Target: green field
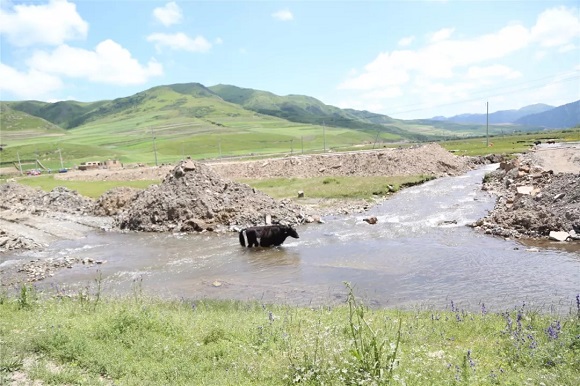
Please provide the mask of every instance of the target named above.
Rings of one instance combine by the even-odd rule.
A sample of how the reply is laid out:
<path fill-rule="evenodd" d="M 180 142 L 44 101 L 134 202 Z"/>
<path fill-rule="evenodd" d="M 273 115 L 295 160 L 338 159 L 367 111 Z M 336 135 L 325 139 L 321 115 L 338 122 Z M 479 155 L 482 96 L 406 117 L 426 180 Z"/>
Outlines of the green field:
<path fill-rule="evenodd" d="M 198 300 L 163 300 L 143 297 L 138 281 L 131 296 L 120 298 L 104 297 L 100 291 L 102 285 L 98 275 L 94 282 L 70 297 L 58 292 L 52 295 L 38 293 L 31 287 L 22 286 L 17 294 L 0 296 L 0 384 L 11 384 L 12 373 L 26 374 L 26 384 L 93 385 L 337 385 L 578 385 L 580 381 L 580 305 L 571 303 L 570 313 L 565 315 L 543 314 L 522 306 L 507 311 L 489 312 L 485 304 L 478 310 L 467 310 L 452 302 L 446 311 L 425 309 L 401 311 L 369 308 L 345 288 L 346 305 L 334 307 L 297 307 L 249 302 Z"/>
<path fill-rule="evenodd" d="M 418 184 L 432 179 L 432 176 L 405 176 L 383 177 L 372 176 L 370 177 L 347 176 L 331 177 L 291 178 L 259 179 L 260 180 L 244 179 L 240 181 L 258 189 L 271 196 L 279 199 L 296 197 L 296 191 L 304 191 L 306 198 L 323 198 L 358 199 L 370 199 L 375 196 L 384 196 L 398 191 L 401 187 Z"/>
<path fill-rule="evenodd" d="M 528 151 L 535 141 L 540 141 L 544 143 L 548 140 L 553 139 L 559 142 L 576 142 L 580 141 L 580 128 L 572 128 L 574 129 L 546 131 L 534 133 L 521 133 L 516 135 L 494 136 L 476 138 L 451 140 L 440 142 L 441 146 L 458 155 L 467 155 L 471 156 L 491 154 L 491 153 L 500 154 L 505 154 L 520 153 Z"/>
<path fill-rule="evenodd" d="M 19 178 L 18 182 L 24 185 L 36 187 L 48 192 L 57 187 L 65 187 L 71 190 L 75 190 L 80 194 L 84 196 L 96 199 L 109 190 L 120 186 L 127 187 L 131 187 L 141 189 L 145 189 L 151 185 L 161 183 L 157 180 L 150 181 L 146 180 L 126 181 L 77 181 L 59 180 L 54 178 L 54 175 L 42 175 L 40 176 L 35 176 Z"/>
<path fill-rule="evenodd" d="M 472 155 L 493 152 L 508 152 L 521 151 L 525 146 L 513 146 L 509 141 L 515 142 L 514 126 L 504 125 L 488 127 L 494 147 L 489 149 L 481 146 L 481 140 L 485 134 L 485 126 L 423 120 L 398 120 L 383 115 L 328 106 L 313 98 L 295 95 L 282 97 L 266 92 L 223 85 L 207 88 L 202 85 L 192 83 L 156 87 L 125 98 L 87 103 L 68 101 L 49 103 L 34 101 L 0 102 L 0 168 L 11 168 L 15 171 L 14 163 L 20 162 L 25 170 L 37 168 L 36 159 L 53 171 L 62 167 L 73 168 L 83 162 L 116 159 L 124 163 L 142 163 L 151 165 L 175 162 L 187 156 L 197 159 L 260 156 L 363 149 L 408 145 L 426 141 L 439 141 L 447 148 Z M 527 138 L 553 136 L 553 130 L 523 135 Z M 518 127 L 518 130 L 539 130 L 531 127 Z M 456 139 L 448 144 L 441 141 Z"/>

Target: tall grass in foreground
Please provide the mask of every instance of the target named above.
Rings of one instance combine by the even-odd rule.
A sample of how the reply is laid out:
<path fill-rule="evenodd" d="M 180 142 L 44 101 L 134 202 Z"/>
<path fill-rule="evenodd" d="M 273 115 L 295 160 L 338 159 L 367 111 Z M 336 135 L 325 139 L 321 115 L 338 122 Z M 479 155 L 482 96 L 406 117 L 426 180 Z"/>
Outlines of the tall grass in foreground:
<path fill-rule="evenodd" d="M 446 311 L 403 311 L 369 308 L 355 297 L 351 287 L 347 285 L 346 304 L 338 307 L 307 308 L 234 301 L 186 300 L 167 301 L 144 297 L 137 287 L 132 296 L 121 298 L 103 298 L 100 293 L 100 282 L 72 296 L 40 294 L 29 286 L 12 296 L 0 295 L 0 384 L 10 383 L 14 374 L 28 381 L 39 380 L 47 384 L 182 385 L 384 385 L 388 384 L 429 385 L 580 385 L 580 296 L 575 301 L 567 316 L 537 313 L 521 305 L 501 313 L 490 313 L 482 303 L 481 312 L 466 312 L 452 302 Z"/>

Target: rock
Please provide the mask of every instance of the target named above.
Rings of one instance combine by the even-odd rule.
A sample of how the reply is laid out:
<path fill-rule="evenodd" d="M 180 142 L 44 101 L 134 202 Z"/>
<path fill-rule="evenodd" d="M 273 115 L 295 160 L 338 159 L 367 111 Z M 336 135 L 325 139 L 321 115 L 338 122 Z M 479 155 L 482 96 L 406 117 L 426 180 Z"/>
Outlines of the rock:
<path fill-rule="evenodd" d="M 216 280 L 217 281 L 215 281 L 211 284 L 215 287 L 219 287 L 222 286 L 222 283 Z"/>
<path fill-rule="evenodd" d="M 549 235 L 549 239 L 551 240 L 560 241 L 566 241 L 570 236 L 568 232 L 562 231 L 550 231 Z"/>
<path fill-rule="evenodd" d="M 189 159 L 183 162 L 182 163 L 182 168 L 185 172 L 189 171 L 193 171 L 196 170 L 196 165 L 193 160 Z"/>
<path fill-rule="evenodd" d="M 554 198 L 554 201 L 558 200 L 564 197 L 565 195 L 565 193 L 561 193 L 557 194 Z"/>
<path fill-rule="evenodd" d="M 533 186 L 521 186 L 517 187 L 517 193 L 521 195 L 531 195 L 532 192 L 534 188 Z"/>
<path fill-rule="evenodd" d="M 370 216 L 372 217 L 364 218 L 363 221 L 368 223 L 372 225 L 377 223 L 378 221 L 377 217 L 374 216 Z"/>
<path fill-rule="evenodd" d="M 298 198 L 300 198 L 304 197 L 304 191 L 298 191 Z"/>

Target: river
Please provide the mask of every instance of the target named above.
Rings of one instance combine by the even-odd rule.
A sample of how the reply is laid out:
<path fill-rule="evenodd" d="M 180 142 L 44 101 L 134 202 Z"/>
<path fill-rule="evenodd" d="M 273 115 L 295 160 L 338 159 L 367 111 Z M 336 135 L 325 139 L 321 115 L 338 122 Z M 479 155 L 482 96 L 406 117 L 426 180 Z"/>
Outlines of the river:
<path fill-rule="evenodd" d="M 325 218 L 325 224 L 308 224 L 298 228 L 300 239 L 289 238 L 280 248 L 262 249 L 241 248 L 235 234 L 170 234 L 95 232 L 80 240 L 55 242 L 42 252 L 29 252 L 11 257 L 21 259 L 66 256 L 106 260 L 102 265 L 76 265 L 36 284 L 43 289 L 95 285 L 95 278 L 101 274 L 104 293 L 127 294 L 135 291 L 173 298 L 195 299 L 208 298 L 251 300 L 297 305 L 331 305 L 344 302 L 346 295 L 345 282 L 350 282 L 367 304 L 377 307 L 425 307 L 444 309 L 452 302 L 468 309 L 478 309 L 483 302 L 487 309 L 505 310 L 525 304 L 539 310 L 565 310 L 572 305 L 580 289 L 580 251 L 559 249 L 556 243 L 545 243 L 539 248 L 479 233 L 466 225 L 486 215 L 493 207 L 495 198 L 480 189 L 483 174 L 497 166 L 489 166 L 458 177 L 446 177 L 403 190 L 366 213 Z M 375 215 L 379 222 L 372 226 L 361 219 Z M 452 220 L 457 224 L 443 224 Z"/>

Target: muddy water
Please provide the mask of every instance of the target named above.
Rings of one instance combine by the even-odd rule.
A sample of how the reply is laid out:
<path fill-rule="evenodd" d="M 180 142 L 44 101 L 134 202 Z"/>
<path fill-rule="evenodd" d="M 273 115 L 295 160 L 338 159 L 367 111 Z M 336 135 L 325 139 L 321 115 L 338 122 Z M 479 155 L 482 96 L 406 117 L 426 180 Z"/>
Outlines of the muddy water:
<path fill-rule="evenodd" d="M 452 301 L 467 308 L 478 308 L 483 301 L 488 309 L 503 309 L 526 303 L 539 309 L 568 308 L 580 290 L 580 249 L 562 250 L 549 243 L 537 248 L 480 234 L 465 225 L 483 217 L 493 206 L 494 198 L 480 189 L 480 182 L 488 167 L 459 177 L 443 178 L 405 190 L 365 214 L 325 218 L 326 224 L 311 224 L 299 227 L 300 239 L 288 239 L 282 247 L 271 249 L 251 249 L 239 247 L 237 235 L 134 234 L 94 233 L 82 240 L 58 242 L 39 254 L 12 257 L 16 259 L 60 255 L 106 260 L 106 264 L 89 266 L 79 265 L 58 272 L 55 276 L 40 283 L 43 288 L 93 285 L 98 271 L 103 275 L 104 292 L 115 293 L 141 292 L 177 298 L 224 298 L 304 305 L 336 304 L 345 301 L 344 281 L 352 282 L 358 295 L 374 306 L 428 306 L 442 309 Z M 380 220 L 375 226 L 361 220 L 372 214 Z M 457 224 L 442 224 L 453 220 Z"/>

